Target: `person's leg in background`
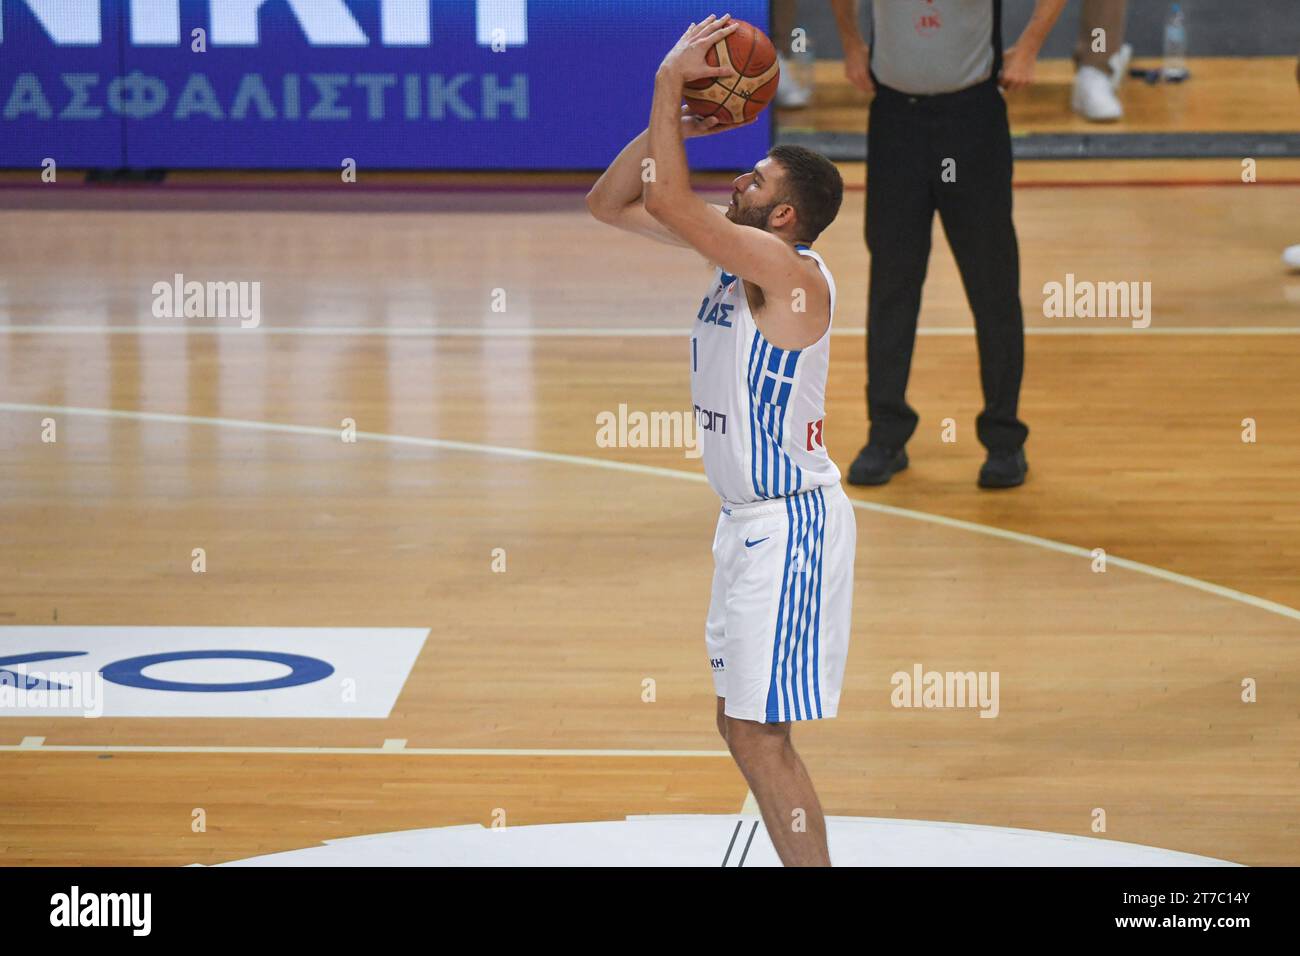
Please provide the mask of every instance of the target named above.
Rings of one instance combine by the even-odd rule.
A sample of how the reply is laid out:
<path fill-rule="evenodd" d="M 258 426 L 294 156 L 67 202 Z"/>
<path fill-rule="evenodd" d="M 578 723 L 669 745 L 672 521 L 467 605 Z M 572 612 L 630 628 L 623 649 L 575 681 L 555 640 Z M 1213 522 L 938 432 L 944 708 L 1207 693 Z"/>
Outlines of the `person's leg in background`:
<path fill-rule="evenodd" d="M 868 441 L 849 468 L 848 481 L 856 485 L 878 485 L 887 482 L 894 473 L 908 466 L 904 446 L 917 427 L 918 415 L 905 401 L 924 281 L 930 252 L 935 204 L 925 163 L 918 158 L 929 154 L 927 125 L 917 106 L 908 104 L 903 97 L 881 93 L 871 105 L 868 126 L 868 161 L 866 200 L 866 241 L 870 255 L 866 352 L 868 373 L 866 393 L 870 426 Z"/>
<path fill-rule="evenodd" d="M 813 96 L 813 64 L 810 42 L 804 36 L 805 46 L 803 50 L 792 50 L 793 33 L 797 26 L 797 0 L 772 0 L 772 29 L 777 48 L 781 77 L 776 96 L 776 105 L 781 108 L 794 109 L 804 108 L 810 104 Z"/>
<path fill-rule="evenodd" d="M 1290 269 L 1300 271 L 1300 244 L 1296 244 L 1285 249 L 1283 253 L 1283 261 Z M 1296 75 L 1297 83 L 1300 84 L 1300 59 L 1297 60 Z"/>
<path fill-rule="evenodd" d="M 1012 215 L 1012 152 L 1005 100 L 996 88 L 988 84 L 980 97 L 953 114 L 938 133 L 944 139 L 930 156 L 938 210 L 974 316 L 985 405 L 976 422 L 978 439 L 990 453 L 979 477 L 982 487 L 1013 487 L 1023 483 L 1026 464 L 1022 448 L 1029 430 L 1018 418 L 1018 403 L 1024 364 L 1024 326 L 1019 290 L 1019 251 Z M 940 157 L 953 159 L 952 176 L 945 178 L 941 173 Z"/>
<path fill-rule="evenodd" d="M 1127 0 L 1084 0 L 1080 17 L 1079 32 L 1074 53 L 1076 72 L 1072 96 L 1072 110 L 1095 123 L 1122 119 L 1123 109 L 1116 92 L 1125 75 L 1132 50 L 1124 41 Z"/>

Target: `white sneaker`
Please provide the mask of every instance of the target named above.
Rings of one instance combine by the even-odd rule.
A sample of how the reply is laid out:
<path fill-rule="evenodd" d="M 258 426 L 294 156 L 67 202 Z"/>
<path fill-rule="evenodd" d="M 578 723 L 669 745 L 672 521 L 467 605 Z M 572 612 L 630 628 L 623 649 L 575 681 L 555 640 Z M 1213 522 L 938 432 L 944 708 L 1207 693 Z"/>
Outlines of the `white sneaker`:
<path fill-rule="evenodd" d="M 1131 44 L 1125 43 L 1117 53 L 1109 59 L 1110 83 L 1113 90 L 1117 90 L 1126 77 L 1133 50 Z"/>
<path fill-rule="evenodd" d="M 1300 270 L 1300 244 L 1289 246 L 1284 251 L 1282 257 L 1284 264 L 1294 270 Z"/>
<path fill-rule="evenodd" d="M 780 77 L 775 100 L 778 108 L 797 109 L 808 107 L 812 99 L 813 91 L 810 85 L 800 82 L 799 75 L 810 71 L 803 63 L 793 63 L 782 55 L 778 54 Z"/>
<path fill-rule="evenodd" d="M 1077 71 L 1073 87 L 1072 102 L 1072 109 L 1091 122 L 1115 121 L 1122 117 L 1123 109 L 1106 74 L 1093 66 L 1082 66 Z"/>

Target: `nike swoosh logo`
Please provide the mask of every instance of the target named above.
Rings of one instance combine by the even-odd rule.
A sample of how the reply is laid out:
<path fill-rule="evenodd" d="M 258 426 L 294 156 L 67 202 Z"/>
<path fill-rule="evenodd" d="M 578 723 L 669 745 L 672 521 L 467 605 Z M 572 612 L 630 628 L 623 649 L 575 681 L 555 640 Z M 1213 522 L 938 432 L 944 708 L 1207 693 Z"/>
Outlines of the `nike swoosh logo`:
<path fill-rule="evenodd" d="M 769 540 L 770 536 L 762 538 L 755 541 L 751 541 L 747 538 L 745 542 L 745 547 L 749 548 L 753 547 L 767 540 Z"/>

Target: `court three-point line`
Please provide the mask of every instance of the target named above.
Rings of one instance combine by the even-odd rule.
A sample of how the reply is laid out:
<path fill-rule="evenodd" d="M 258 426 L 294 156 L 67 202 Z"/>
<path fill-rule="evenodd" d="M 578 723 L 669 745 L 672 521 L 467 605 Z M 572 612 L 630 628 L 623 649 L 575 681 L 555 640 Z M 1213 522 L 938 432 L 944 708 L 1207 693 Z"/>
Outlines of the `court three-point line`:
<path fill-rule="evenodd" d="M 358 440 L 535 461 L 557 463 L 706 484 L 706 476 L 700 472 L 516 447 L 500 446 L 438 438 L 357 431 Z M 338 439 L 338 428 L 164 413 L 25 403 L 0 403 L 0 411 L 43 414 L 59 414 L 116 420 L 186 425 L 200 425 Z M 988 525 L 851 497 L 853 508 L 929 523 L 1052 551 L 1090 561 L 1094 559 L 1092 550 L 1047 538 Z M 1300 622 L 1300 609 L 1152 565 L 1108 553 L 1107 566 L 1133 571 L 1249 606 Z"/>

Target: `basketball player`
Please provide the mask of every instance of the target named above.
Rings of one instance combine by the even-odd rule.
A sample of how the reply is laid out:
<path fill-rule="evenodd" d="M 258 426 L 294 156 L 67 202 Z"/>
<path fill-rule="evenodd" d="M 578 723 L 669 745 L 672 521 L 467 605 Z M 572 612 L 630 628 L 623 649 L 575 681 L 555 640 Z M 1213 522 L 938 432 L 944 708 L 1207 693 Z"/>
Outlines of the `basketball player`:
<path fill-rule="evenodd" d="M 808 247 L 837 215 L 844 185 L 832 162 L 801 147 L 779 146 L 734 182 L 729 205 L 710 205 L 691 191 L 683 137 L 718 131 L 714 122 L 680 116 L 684 83 L 730 72 L 705 64 L 705 52 L 737 27 L 712 16 L 687 30 L 657 71 L 649 128 L 624 149 L 587 196 L 592 214 L 610 224 L 660 241 L 693 248 L 714 265 L 712 279 L 695 317 L 689 355 L 693 396 L 708 481 L 722 501 L 713 547 L 715 569 L 705 635 L 717 698 L 717 725 L 756 799 L 773 844 L 785 865 L 830 865 L 824 817 L 806 768 L 790 742 L 792 721 L 833 718 L 837 711 L 849 639 L 856 533 L 853 510 L 821 440 L 835 285 L 821 257 Z M 642 183 L 642 162 L 653 160 L 651 181 Z"/>

